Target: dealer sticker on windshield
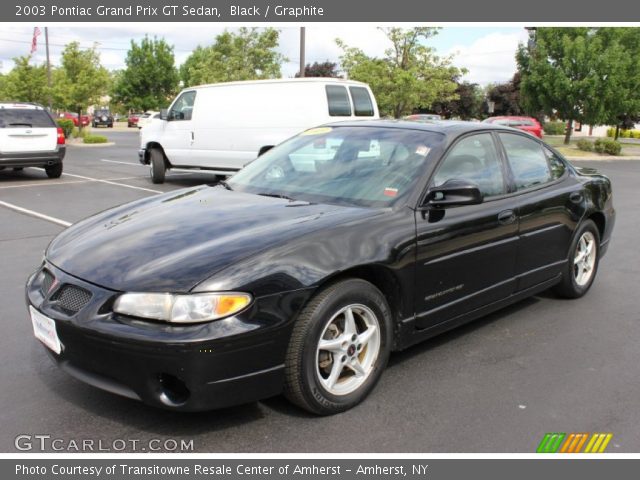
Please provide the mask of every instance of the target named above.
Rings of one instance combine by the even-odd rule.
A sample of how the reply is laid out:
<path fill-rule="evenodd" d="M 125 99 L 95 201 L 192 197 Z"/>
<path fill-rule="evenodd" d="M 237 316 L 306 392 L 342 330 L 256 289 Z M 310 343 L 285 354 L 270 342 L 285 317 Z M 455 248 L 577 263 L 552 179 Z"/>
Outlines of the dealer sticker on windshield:
<path fill-rule="evenodd" d="M 313 128 L 305 131 L 300 134 L 300 136 L 304 136 L 319 135 L 328 133 L 332 131 L 332 127 L 320 127 L 316 128 Z"/>
<path fill-rule="evenodd" d="M 55 321 L 37 311 L 33 306 L 29 306 L 30 313 L 35 337 L 57 354 L 60 354 L 62 348 L 56 329 Z"/>

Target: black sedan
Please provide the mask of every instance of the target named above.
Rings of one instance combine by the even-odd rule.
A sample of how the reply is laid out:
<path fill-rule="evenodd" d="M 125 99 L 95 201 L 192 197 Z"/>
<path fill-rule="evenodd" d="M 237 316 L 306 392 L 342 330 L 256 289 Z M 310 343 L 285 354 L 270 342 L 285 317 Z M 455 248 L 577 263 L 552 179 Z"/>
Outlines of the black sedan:
<path fill-rule="evenodd" d="M 294 403 L 318 415 L 343 411 L 363 400 L 377 382 L 391 353 L 549 288 L 570 299 L 588 292 L 610 240 L 615 218 L 610 180 L 593 170 L 572 167 L 551 147 L 521 131 L 498 126 L 452 122 L 433 124 L 376 121 L 341 123 L 308 130 L 262 155 L 226 182 L 189 188 L 137 201 L 93 216 L 65 230 L 48 246 L 43 263 L 27 282 L 26 295 L 35 333 L 60 367 L 80 380 L 112 392 L 168 409 L 200 410 L 253 401 L 283 392 Z"/>

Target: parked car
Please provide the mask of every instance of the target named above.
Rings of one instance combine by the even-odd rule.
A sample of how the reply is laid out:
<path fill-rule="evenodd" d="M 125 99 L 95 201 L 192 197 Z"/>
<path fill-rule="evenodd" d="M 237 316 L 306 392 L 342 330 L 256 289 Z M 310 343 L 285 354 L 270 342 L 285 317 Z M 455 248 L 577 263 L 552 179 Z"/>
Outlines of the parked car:
<path fill-rule="evenodd" d="M 538 120 L 532 117 L 510 116 L 497 116 L 495 117 L 490 117 L 484 120 L 484 123 L 506 126 L 524 131 L 538 138 L 543 138 L 543 129 Z"/>
<path fill-rule="evenodd" d="M 163 120 L 141 130 L 140 163 L 150 166 L 152 183 L 163 183 L 166 169 L 175 167 L 184 168 L 206 169 L 221 175 L 229 175 L 240 169 L 259 154 L 303 130 L 319 124 L 339 120 L 379 118 L 377 104 L 368 86 L 363 83 L 332 78 L 309 78 L 303 79 L 268 80 L 224 83 L 189 88 L 182 91 L 163 115 Z"/>
<path fill-rule="evenodd" d="M 408 116 L 404 117 L 404 120 L 410 121 L 425 122 L 438 121 L 443 120 L 441 116 L 437 114 L 413 114 Z"/>
<path fill-rule="evenodd" d="M 92 125 L 95 129 L 99 126 L 104 126 L 109 128 L 113 128 L 114 118 L 110 111 L 107 109 L 101 109 L 94 112 L 92 123 Z"/>
<path fill-rule="evenodd" d="M 25 167 L 40 167 L 44 168 L 49 178 L 59 178 L 63 170 L 63 161 L 66 151 L 65 139 L 63 129 L 58 127 L 50 113 L 43 106 L 33 103 L 6 103 L 0 103 L 0 169 L 11 168 L 21 170 Z"/>
<path fill-rule="evenodd" d="M 78 114 L 73 112 L 63 112 L 59 114 L 59 118 L 69 119 L 73 121 L 75 127 L 79 126 L 78 118 Z M 81 124 L 83 127 L 88 126 L 91 122 L 91 118 L 87 115 L 83 115 L 79 118 L 81 118 Z"/>
<path fill-rule="evenodd" d="M 615 217 L 610 180 L 594 170 L 573 167 L 554 149 L 524 132 L 481 123 L 449 122 L 429 125 L 415 122 L 350 121 L 310 129 L 268 151 L 224 183 L 191 187 L 150 197 L 97 214 L 66 229 L 51 242 L 37 271 L 28 279 L 26 290 L 34 331 L 60 368 L 87 383 L 152 405 L 177 410 L 202 410 L 253 401 L 283 392 L 293 403 L 319 415 L 347 410 L 363 400 L 379 380 L 391 351 L 402 349 L 551 287 L 564 297 L 577 298 L 588 293 L 611 238 Z"/>
<path fill-rule="evenodd" d="M 133 113 L 128 115 L 127 122 L 129 128 L 133 127 L 137 127 L 141 113 Z"/>
<path fill-rule="evenodd" d="M 160 114 L 160 112 L 152 111 L 147 111 L 142 114 L 139 117 L 137 125 L 139 129 L 141 129 L 149 124 L 154 118 L 158 118 Z"/>

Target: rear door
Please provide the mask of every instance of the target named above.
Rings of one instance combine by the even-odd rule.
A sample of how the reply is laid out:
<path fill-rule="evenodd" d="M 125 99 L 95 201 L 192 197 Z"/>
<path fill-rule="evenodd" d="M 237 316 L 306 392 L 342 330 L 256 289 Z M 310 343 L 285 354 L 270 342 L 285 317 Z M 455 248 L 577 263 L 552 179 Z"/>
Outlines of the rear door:
<path fill-rule="evenodd" d="M 581 185 L 568 174 L 566 166 L 562 160 L 539 141 L 525 134 L 500 132 L 497 136 L 500 140 L 507 158 L 510 175 L 516 190 L 512 200 L 517 210 L 520 224 L 516 272 L 518 279 L 518 290 L 522 290 L 551 279 L 558 275 L 567 258 L 569 246 L 576 223 L 581 217 L 585 200 L 581 193 Z"/>
<path fill-rule="evenodd" d="M 42 108 L 29 105 L 17 106 L 0 107 L 0 152 L 5 153 L 38 152 L 46 152 L 55 151 L 57 147 L 57 127 L 50 115 Z"/>

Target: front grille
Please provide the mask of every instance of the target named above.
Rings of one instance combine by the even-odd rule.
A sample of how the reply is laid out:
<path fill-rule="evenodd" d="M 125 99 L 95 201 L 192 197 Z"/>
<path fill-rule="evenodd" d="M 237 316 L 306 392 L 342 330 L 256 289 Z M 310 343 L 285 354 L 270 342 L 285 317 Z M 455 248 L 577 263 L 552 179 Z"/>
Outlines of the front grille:
<path fill-rule="evenodd" d="M 41 292 L 44 298 L 45 297 L 46 297 L 50 290 L 55 280 L 55 278 L 52 273 L 45 269 L 42 274 L 43 275 L 41 285 Z"/>
<path fill-rule="evenodd" d="M 82 288 L 69 284 L 64 284 L 55 292 L 51 298 L 51 301 L 54 302 L 57 307 L 69 314 L 75 314 L 85 306 L 88 304 L 92 296 L 90 292 Z"/>

